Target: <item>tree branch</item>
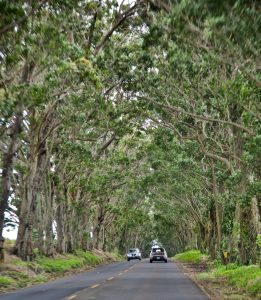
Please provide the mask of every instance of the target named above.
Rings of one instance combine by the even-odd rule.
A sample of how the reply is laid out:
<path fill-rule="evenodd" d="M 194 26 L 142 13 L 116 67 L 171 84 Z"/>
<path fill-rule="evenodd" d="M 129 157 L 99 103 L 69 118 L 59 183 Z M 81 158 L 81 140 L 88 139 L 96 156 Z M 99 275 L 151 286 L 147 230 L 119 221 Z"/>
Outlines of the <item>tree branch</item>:
<path fill-rule="evenodd" d="M 228 159 L 225 158 L 213 153 L 211 153 L 207 151 L 206 150 L 201 139 L 200 138 L 198 134 L 197 135 L 197 139 L 202 150 L 202 151 L 205 155 L 205 156 L 213 159 L 218 160 L 224 163 L 227 167 L 230 172 L 234 171 L 233 170 L 231 164 Z"/>
<path fill-rule="evenodd" d="M 98 151 L 97 156 L 98 158 L 104 150 L 109 147 L 112 142 L 116 139 L 116 135 L 114 133 L 111 138 L 103 145 L 102 146 Z"/>
<path fill-rule="evenodd" d="M 17 20 L 12 23 L 5 26 L 0 29 L 0 35 L 2 35 L 2 34 L 7 32 L 11 30 L 16 26 L 23 23 L 25 21 L 37 10 L 34 8 L 32 9 L 31 9 L 29 13 L 26 15 Z M 40 4 L 37 8 L 37 9 L 41 8 L 41 7 L 46 1 L 47 0 L 38 1 L 40 2 Z"/>
<path fill-rule="evenodd" d="M 90 28 L 89 33 L 89 35 L 87 45 L 87 49 L 90 50 L 93 38 L 93 35 L 95 28 L 98 15 L 98 12 L 101 5 L 101 0 L 99 0 L 99 3 L 97 9 L 96 9 L 94 14 L 93 17 Z"/>
<path fill-rule="evenodd" d="M 119 15 L 118 17 L 114 22 L 111 27 L 103 36 L 101 40 L 96 47 L 93 53 L 94 56 L 96 56 L 103 48 L 105 44 L 109 39 L 115 30 L 130 16 L 134 14 L 136 7 L 137 9 L 138 3 L 135 3 L 134 5 Z M 143 2 L 142 0 L 140 3 Z"/>
<path fill-rule="evenodd" d="M 172 111 L 178 112 L 183 114 L 188 115 L 196 119 L 212 122 L 215 122 L 223 124 L 230 125 L 234 127 L 238 128 L 248 133 L 249 135 L 254 136 L 256 135 L 256 133 L 250 129 L 240 124 L 229 121 L 212 118 L 203 116 L 188 112 L 179 107 L 169 105 L 159 104 L 160 105 L 166 109 L 167 109 L 172 113 L 174 112 Z"/>

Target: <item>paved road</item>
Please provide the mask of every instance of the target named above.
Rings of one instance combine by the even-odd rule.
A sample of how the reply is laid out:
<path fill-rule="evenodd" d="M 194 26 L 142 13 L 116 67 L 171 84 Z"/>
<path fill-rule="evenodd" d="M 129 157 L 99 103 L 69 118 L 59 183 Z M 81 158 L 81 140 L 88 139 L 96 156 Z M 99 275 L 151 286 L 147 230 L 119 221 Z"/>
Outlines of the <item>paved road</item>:
<path fill-rule="evenodd" d="M 103 300 L 198 300 L 204 300 L 208 299 L 194 283 L 180 271 L 176 264 L 156 262 L 150 264 L 148 260 L 143 260 L 140 262 L 135 261 L 115 263 L 99 267 L 90 271 L 73 276 L 57 280 L 50 283 L 43 284 L 7 294 L 0 294 L 0 300 L 60 300 L 64 299 L 71 300 L 86 300 L 90 299 Z"/>

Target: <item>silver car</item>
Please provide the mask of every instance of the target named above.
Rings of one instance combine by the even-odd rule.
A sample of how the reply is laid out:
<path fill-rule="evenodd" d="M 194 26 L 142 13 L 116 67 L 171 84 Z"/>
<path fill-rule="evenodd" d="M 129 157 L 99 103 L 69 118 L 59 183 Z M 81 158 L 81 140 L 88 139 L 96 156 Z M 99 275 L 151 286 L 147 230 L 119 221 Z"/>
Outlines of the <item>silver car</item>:
<path fill-rule="evenodd" d="M 141 253 L 139 249 L 137 248 L 133 248 L 129 249 L 129 250 L 127 254 L 127 260 L 129 261 L 133 259 L 137 259 L 141 260 Z"/>

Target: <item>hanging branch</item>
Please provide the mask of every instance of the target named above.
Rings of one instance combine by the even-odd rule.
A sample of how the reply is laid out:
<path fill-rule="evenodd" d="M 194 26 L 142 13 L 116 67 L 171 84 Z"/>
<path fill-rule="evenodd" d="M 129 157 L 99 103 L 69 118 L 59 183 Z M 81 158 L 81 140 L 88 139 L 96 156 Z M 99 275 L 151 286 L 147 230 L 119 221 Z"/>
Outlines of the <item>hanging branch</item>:
<path fill-rule="evenodd" d="M 231 164 L 229 160 L 216 154 L 208 152 L 205 148 L 205 147 L 201 139 L 200 138 L 199 134 L 196 134 L 197 139 L 201 149 L 202 149 L 202 151 L 206 157 L 211 158 L 215 160 L 218 160 L 224 163 L 227 167 L 230 172 L 233 172 L 233 169 Z"/>
<path fill-rule="evenodd" d="M 256 133 L 250 129 L 240 124 L 230 121 L 229 121 L 203 116 L 188 112 L 183 109 L 182 108 L 170 105 L 166 105 L 157 103 L 156 104 L 166 109 L 172 114 L 176 113 L 180 113 L 191 116 L 192 117 L 196 119 L 205 121 L 221 123 L 222 124 L 230 125 L 234 127 L 238 128 L 248 133 L 249 135 L 254 136 L 256 135 Z M 154 101 L 153 101 L 154 103 L 156 102 Z"/>
<path fill-rule="evenodd" d="M 93 36 L 97 20 L 98 14 L 101 4 L 101 0 L 99 0 L 99 2 L 94 14 L 93 17 L 90 27 L 88 40 L 87 43 L 87 49 L 90 50 L 93 38 Z"/>
<path fill-rule="evenodd" d="M 213 122 L 216 122 L 233 126 L 234 127 L 236 127 L 246 132 L 252 136 L 255 136 L 256 134 L 255 132 L 250 129 L 249 129 L 242 125 L 231 121 L 222 120 L 209 117 L 202 116 L 192 113 L 186 111 L 181 108 L 175 106 L 165 105 L 161 105 L 165 108 L 169 109 L 171 112 L 172 113 L 173 111 L 185 114 L 191 116 L 196 119 Z"/>
<path fill-rule="evenodd" d="M 141 1 L 136 3 L 128 9 L 120 14 L 119 15 L 113 23 L 111 27 L 103 36 L 101 40 L 96 47 L 93 53 L 94 56 L 96 56 L 103 48 L 105 44 L 109 39 L 115 30 L 129 17 L 135 13 L 135 9 L 137 8 L 139 4 L 143 3 L 145 1 Z"/>
<path fill-rule="evenodd" d="M 116 135 L 114 133 L 111 138 L 106 142 L 102 146 L 98 151 L 97 156 L 98 158 L 102 153 L 102 152 L 108 148 L 112 142 L 116 139 Z"/>

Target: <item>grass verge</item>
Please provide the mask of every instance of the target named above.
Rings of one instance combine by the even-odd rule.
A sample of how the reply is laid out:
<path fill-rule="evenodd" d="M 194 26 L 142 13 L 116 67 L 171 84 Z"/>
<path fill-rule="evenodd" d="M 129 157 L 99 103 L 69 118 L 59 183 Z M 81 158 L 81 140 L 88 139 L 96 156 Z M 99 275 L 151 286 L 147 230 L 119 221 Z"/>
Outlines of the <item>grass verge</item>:
<path fill-rule="evenodd" d="M 197 250 L 192 250 L 176 255 L 173 260 L 181 263 L 185 271 L 189 275 L 212 294 L 214 300 L 220 297 L 223 299 L 261 299 L 261 269 L 258 265 L 240 266 L 236 264 L 229 263 L 227 267 L 218 263 L 213 264 L 206 255 L 202 254 Z"/>
<path fill-rule="evenodd" d="M 86 251 L 78 250 L 73 254 L 59 255 L 53 258 L 38 256 L 36 258 L 33 262 L 25 262 L 14 256 L 8 256 L 8 262 L 0 266 L 0 270 L 1 274 L 0 279 L 0 292 L 3 292 L 29 286 L 34 284 L 46 282 L 54 278 L 60 277 L 64 275 L 70 274 L 88 269 L 102 263 L 105 263 L 111 261 L 116 261 L 121 259 L 119 255 L 97 251 L 94 253 Z"/>
<path fill-rule="evenodd" d="M 174 261 L 175 260 L 186 263 L 199 263 L 208 259 L 208 256 L 201 253 L 197 250 L 192 250 L 182 253 L 178 254 L 174 257 Z"/>

